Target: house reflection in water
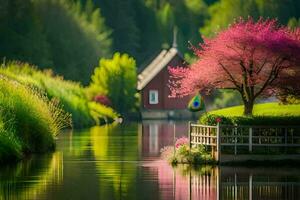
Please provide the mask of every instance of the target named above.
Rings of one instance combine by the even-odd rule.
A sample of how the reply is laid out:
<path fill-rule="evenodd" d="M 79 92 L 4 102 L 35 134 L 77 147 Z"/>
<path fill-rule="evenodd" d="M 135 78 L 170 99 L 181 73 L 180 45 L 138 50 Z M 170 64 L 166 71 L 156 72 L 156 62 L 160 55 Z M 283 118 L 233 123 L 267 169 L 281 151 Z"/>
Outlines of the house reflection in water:
<path fill-rule="evenodd" d="M 217 200 L 221 199 L 228 200 L 258 200 L 262 199 L 267 200 L 296 200 L 300 199 L 300 173 L 298 169 L 284 168 L 246 168 L 240 167 L 236 168 L 228 167 L 215 167 L 203 166 L 197 169 L 191 169 L 185 165 L 180 165 L 172 169 L 172 167 L 163 161 L 148 162 L 145 162 L 144 166 L 154 173 L 157 173 L 160 195 L 160 199 L 175 200 Z"/>
<path fill-rule="evenodd" d="M 221 199 L 228 200 L 239 200 L 243 199 L 256 200 L 260 199 L 273 200 L 278 199 L 296 200 L 300 199 L 300 170 L 296 168 L 270 168 L 258 167 L 254 168 L 221 166 L 222 167 L 215 167 L 203 166 L 197 169 L 192 169 L 186 165 L 180 165 L 173 169 L 166 161 L 158 159 L 160 153 L 160 149 L 166 146 L 173 145 L 174 131 L 174 122 L 163 123 L 161 122 L 149 122 L 142 123 L 142 158 L 149 158 L 144 160 L 142 166 L 153 177 L 157 180 L 159 191 L 159 198 L 169 200 L 192 200 L 196 199 L 211 200 L 217 200 Z M 176 122 L 176 129 L 175 137 L 178 138 L 186 135 L 188 128 L 186 122 Z"/>
<path fill-rule="evenodd" d="M 156 157 L 160 155 L 160 151 L 163 147 L 168 146 L 172 146 L 174 143 L 174 127 L 175 129 L 175 137 L 178 138 L 184 136 L 186 136 L 188 131 L 188 123 L 183 121 L 182 122 L 180 121 L 175 123 L 174 121 L 170 121 L 167 123 L 163 121 L 144 121 L 142 125 L 142 130 L 143 134 L 142 141 L 142 155 L 148 157 Z"/>

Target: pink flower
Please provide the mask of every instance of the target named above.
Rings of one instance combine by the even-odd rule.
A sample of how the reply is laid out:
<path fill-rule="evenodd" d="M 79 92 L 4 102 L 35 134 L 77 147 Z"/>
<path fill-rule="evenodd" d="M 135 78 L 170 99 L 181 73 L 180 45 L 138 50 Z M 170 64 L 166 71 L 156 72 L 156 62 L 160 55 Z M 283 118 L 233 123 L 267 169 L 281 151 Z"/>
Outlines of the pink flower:
<path fill-rule="evenodd" d="M 103 95 L 97 95 L 94 97 L 94 101 L 98 103 L 102 104 L 106 106 L 111 106 L 111 102 L 107 96 Z"/>
<path fill-rule="evenodd" d="M 217 119 L 216 117 L 216 122 L 219 123 L 222 121 L 222 118 L 218 117 Z"/>
<path fill-rule="evenodd" d="M 190 144 L 189 143 L 189 139 L 186 137 L 182 137 L 178 139 L 177 139 L 175 143 L 175 147 L 178 148 L 181 146 L 186 145 Z"/>

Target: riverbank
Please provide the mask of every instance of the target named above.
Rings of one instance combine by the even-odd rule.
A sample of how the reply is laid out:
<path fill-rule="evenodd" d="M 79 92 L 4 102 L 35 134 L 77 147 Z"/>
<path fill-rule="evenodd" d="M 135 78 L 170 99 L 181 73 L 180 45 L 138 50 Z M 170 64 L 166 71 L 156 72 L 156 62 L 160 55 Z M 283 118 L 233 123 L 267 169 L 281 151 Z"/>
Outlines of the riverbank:
<path fill-rule="evenodd" d="M 40 71 L 29 65 L 23 63 L 14 62 L 3 65 L 0 69 L 0 163 L 14 162 L 23 158 L 28 154 L 49 152 L 55 150 L 55 145 L 54 138 L 62 129 L 71 127 L 80 128 L 111 122 L 118 116 L 113 109 L 97 103 L 89 101 L 86 96 L 84 88 L 78 83 L 64 80 L 62 77 L 54 76 L 51 71 Z"/>
<path fill-rule="evenodd" d="M 0 83 L 0 158 L 0 162 L 10 162 L 18 160 L 22 158 L 27 154 L 36 153 L 42 153 L 54 150 L 55 146 L 54 137 L 58 134 L 61 129 L 71 126 L 71 116 L 64 111 L 57 105 L 55 101 L 48 100 L 44 95 L 15 81 L 2 77 L 1 76 Z"/>
<path fill-rule="evenodd" d="M 51 70 L 43 70 L 45 71 L 37 70 L 35 67 L 25 63 L 13 62 L 1 65 L 3 66 L 0 69 L 0 77 L 8 79 L 14 81 L 26 86 L 46 95 L 50 99 L 57 101 L 61 105 L 64 110 L 72 115 L 72 119 L 73 127 L 77 128 L 81 128 L 88 127 L 98 124 L 98 125 L 109 122 L 111 122 L 119 115 L 111 108 L 98 103 L 93 102 L 87 97 L 86 90 L 80 83 L 67 80 L 64 80 L 63 77 L 56 75 L 55 76 Z"/>

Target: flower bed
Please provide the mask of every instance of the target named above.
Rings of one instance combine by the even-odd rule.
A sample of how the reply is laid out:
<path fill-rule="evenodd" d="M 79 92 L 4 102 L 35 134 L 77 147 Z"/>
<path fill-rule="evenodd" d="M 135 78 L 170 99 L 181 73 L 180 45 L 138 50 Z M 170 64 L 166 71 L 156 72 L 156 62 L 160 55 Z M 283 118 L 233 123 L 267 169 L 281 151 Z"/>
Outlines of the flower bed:
<path fill-rule="evenodd" d="M 161 157 L 168 162 L 173 165 L 180 164 L 196 164 L 194 165 L 201 164 L 211 164 L 215 163 L 215 162 L 211 155 L 206 151 L 204 146 L 193 147 L 190 149 L 189 145 L 189 141 L 187 137 L 182 137 L 178 139 L 177 139 L 174 146 L 167 146 L 162 149 L 161 150 Z"/>

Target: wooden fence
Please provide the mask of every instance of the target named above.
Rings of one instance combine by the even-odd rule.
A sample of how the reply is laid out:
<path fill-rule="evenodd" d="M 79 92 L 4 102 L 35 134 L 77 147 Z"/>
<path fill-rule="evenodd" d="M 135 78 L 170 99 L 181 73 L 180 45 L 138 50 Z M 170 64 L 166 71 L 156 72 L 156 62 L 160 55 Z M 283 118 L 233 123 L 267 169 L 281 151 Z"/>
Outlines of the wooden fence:
<path fill-rule="evenodd" d="M 220 159 L 221 153 L 234 155 L 249 154 L 261 154 L 259 155 L 268 154 L 300 154 L 300 126 L 245 126 L 223 125 L 210 126 L 198 124 L 189 123 L 189 134 L 190 146 L 204 145 L 211 148 L 212 154 L 218 162 Z"/>

